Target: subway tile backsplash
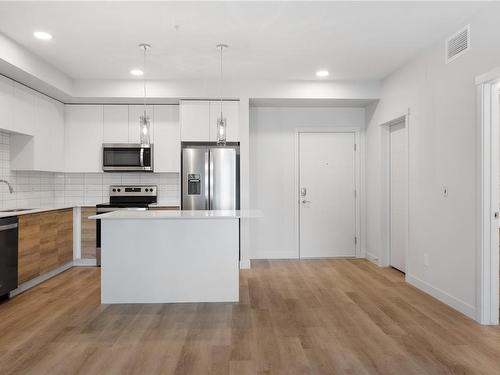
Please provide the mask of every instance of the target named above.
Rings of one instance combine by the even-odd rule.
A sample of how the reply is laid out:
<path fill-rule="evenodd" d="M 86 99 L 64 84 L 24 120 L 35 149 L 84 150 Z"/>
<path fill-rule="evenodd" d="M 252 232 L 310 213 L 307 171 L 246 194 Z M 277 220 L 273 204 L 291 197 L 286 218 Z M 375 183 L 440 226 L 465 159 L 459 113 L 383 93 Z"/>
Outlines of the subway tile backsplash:
<path fill-rule="evenodd" d="M 158 197 L 159 203 L 167 205 L 180 205 L 180 199 L 179 174 L 174 173 L 69 173 L 10 171 L 10 137 L 8 133 L 0 132 L 0 179 L 4 179 L 10 182 L 15 190 L 11 195 L 8 188 L 4 183 L 0 184 L 0 209 L 15 208 L 32 208 L 57 205 L 92 205 L 109 201 L 109 186 L 116 184 L 152 184 L 158 186 Z"/>

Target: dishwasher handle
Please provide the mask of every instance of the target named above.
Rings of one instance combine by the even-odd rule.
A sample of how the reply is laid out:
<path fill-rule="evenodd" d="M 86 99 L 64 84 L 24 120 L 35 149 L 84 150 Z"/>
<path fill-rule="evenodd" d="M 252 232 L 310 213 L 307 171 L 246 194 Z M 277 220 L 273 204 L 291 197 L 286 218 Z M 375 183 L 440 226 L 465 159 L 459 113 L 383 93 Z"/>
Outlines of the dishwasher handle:
<path fill-rule="evenodd" d="M 0 226 L 0 232 L 3 231 L 17 228 L 18 226 L 18 224 L 16 223 L 12 223 L 14 224 L 9 224 Z"/>

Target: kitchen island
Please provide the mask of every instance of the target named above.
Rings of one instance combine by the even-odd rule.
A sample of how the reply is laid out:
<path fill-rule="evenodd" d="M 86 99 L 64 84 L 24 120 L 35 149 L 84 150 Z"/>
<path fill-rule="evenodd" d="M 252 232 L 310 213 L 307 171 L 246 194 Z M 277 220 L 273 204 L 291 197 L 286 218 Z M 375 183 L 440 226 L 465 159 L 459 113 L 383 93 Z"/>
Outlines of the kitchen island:
<path fill-rule="evenodd" d="M 117 211 L 90 217 L 101 219 L 101 303 L 107 304 L 124 303 L 171 303 L 194 302 L 237 302 L 239 298 L 239 227 L 240 211 L 182 211 L 178 210 L 160 211 Z"/>

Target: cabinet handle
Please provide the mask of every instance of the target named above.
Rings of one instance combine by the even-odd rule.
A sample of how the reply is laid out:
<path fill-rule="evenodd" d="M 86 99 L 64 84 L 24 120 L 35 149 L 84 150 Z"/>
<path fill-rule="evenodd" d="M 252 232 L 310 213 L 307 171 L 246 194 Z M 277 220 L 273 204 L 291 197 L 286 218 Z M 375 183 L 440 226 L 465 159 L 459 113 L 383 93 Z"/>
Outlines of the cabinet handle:
<path fill-rule="evenodd" d="M 18 227 L 18 224 L 16 223 L 12 224 L 11 224 L 0 226 L 0 231 L 3 231 L 16 228 Z"/>

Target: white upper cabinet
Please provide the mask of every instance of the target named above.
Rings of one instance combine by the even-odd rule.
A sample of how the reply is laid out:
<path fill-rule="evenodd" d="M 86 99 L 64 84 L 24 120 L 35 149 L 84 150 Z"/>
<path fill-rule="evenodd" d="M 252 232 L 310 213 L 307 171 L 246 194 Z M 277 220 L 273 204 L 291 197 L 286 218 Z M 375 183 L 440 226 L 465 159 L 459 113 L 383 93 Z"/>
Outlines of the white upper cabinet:
<path fill-rule="evenodd" d="M 21 170 L 59 172 L 64 171 L 64 104 L 27 88 L 20 86 L 15 88 L 14 100 L 16 104 L 16 111 L 22 109 L 25 113 L 19 113 L 14 119 L 13 133 L 11 135 L 11 159 L 10 164 L 12 170 Z"/>
<path fill-rule="evenodd" d="M 30 135 L 34 135 L 36 112 L 35 107 L 35 96 L 36 92 L 26 87 L 14 82 L 14 93 L 13 102 L 14 116 L 13 131 Z"/>
<path fill-rule="evenodd" d="M 140 117 L 144 112 L 144 105 L 129 105 L 129 115 L 128 138 L 128 142 L 137 144 L 140 143 Z M 153 143 L 154 135 L 155 122 L 154 109 L 152 105 L 146 105 L 146 112 L 150 119 L 150 142 Z"/>
<path fill-rule="evenodd" d="M 180 104 L 181 137 L 181 141 L 203 141 L 207 142 L 210 140 L 209 129 L 210 107 L 210 102 L 208 101 L 183 100 Z"/>
<path fill-rule="evenodd" d="M 64 148 L 64 135 L 65 131 L 64 122 L 64 105 L 57 101 L 47 97 L 41 94 L 37 94 L 36 99 L 36 128 L 34 136 L 34 170 L 58 172 L 64 171 Z"/>
<path fill-rule="evenodd" d="M 172 172 L 179 173 L 180 171 L 181 135 L 179 119 L 179 105 L 154 105 L 155 124 L 154 129 L 154 171 L 160 173 Z"/>
<path fill-rule="evenodd" d="M 129 112 L 128 105 L 103 105 L 103 143 L 128 143 L 129 134 Z"/>
<path fill-rule="evenodd" d="M 66 172 L 88 172 L 93 173 L 102 172 L 102 154 L 103 132 L 103 105 L 66 105 L 65 110 L 65 168 Z"/>
<path fill-rule="evenodd" d="M 217 119 L 220 115 L 220 101 L 206 101 L 184 100 L 180 103 L 181 135 L 181 141 L 215 142 L 217 139 Z M 223 101 L 222 106 L 223 114 L 227 121 L 227 133 L 226 137 L 227 141 L 235 142 L 239 141 L 239 101 Z"/>
<path fill-rule="evenodd" d="M 226 119 L 226 141 L 231 142 L 239 142 L 239 101 L 222 101 L 222 109 L 223 115 Z M 217 141 L 217 121 L 220 116 L 221 110 L 221 105 L 220 101 L 210 101 L 210 141 L 214 142 Z"/>
<path fill-rule="evenodd" d="M 3 76 L 0 76 L 0 118 L 1 120 L 0 125 L 0 129 L 7 130 L 14 130 L 13 128 L 14 110 L 13 106 L 14 102 L 14 88 L 13 81 Z"/>

